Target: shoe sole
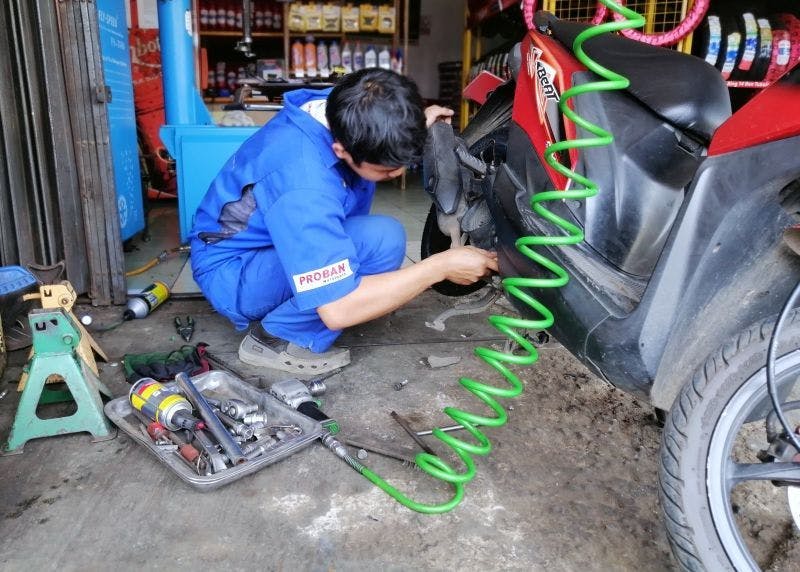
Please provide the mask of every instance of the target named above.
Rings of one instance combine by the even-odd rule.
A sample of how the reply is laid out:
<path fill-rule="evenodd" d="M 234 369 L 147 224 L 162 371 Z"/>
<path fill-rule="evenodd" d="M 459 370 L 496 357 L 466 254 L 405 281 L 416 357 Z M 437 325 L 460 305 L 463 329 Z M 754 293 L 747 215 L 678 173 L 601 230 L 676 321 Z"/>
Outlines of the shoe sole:
<path fill-rule="evenodd" d="M 350 363 L 350 350 L 338 353 L 326 359 L 308 360 L 291 355 L 285 352 L 278 354 L 266 355 L 261 351 L 253 351 L 247 337 L 241 342 L 238 352 L 238 356 L 241 361 L 249 365 L 269 368 L 296 374 L 304 374 L 313 375 L 325 373 L 344 367 Z"/>

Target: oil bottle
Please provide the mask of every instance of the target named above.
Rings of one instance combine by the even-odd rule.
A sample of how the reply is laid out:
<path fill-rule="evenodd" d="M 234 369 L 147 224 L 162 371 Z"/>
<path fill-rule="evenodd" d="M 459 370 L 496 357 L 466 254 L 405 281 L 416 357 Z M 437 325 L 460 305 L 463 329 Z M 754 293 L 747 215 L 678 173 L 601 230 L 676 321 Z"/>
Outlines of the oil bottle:
<path fill-rule="evenodd" d="M 160 305 L 167 300 L 170 294 L 169 287 L 164 283 L 160 281 L 156 281 L 139 293 L 130 297 L 127 303 L 127 307 L 123 314 L 123 320 L 131 320 L 137 318 L 144 318 L 147 316 Z"/>

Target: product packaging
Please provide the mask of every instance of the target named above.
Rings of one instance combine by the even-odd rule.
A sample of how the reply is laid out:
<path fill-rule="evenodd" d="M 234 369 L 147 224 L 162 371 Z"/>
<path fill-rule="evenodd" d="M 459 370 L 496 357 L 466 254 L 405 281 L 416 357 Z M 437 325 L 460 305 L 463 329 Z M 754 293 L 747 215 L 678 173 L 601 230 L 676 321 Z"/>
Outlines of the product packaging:
<path fill-rule="evenodd" d="M 378 31 L 378 11 L 376 6 L 372 4 L 361 4 L 359 8 L 360 16 L 359 21 L 360 31 L 365 32 Z"/>
<path fill-rule="evenodd" d="M 382 5 L 379 7 L 378 30 L 380 33 L 391 34 L 395 33 L 396 27 L 396 16 L 395 7 L 391 5 Z"/>

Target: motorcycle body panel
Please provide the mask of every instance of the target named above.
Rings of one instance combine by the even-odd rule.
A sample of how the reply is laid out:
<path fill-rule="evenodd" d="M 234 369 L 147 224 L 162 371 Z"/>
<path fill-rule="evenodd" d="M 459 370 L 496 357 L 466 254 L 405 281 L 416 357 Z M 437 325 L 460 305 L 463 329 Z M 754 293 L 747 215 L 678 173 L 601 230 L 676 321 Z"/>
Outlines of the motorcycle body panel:
<path fill-rule="evenodd" d="M 760 92 L 719 128 L 715 134 L 709 149 L 709 156 L 719 155 L 800 134 L 800 63 L 778 81 Z"/>
<path fill-rule="evenodd" d="M 575 139 L 576 127 L 570 120 L 562 120 L 558 106 L 560 95 L 572 87 L 572 80 L 574 73 L 586 70 L 566 49 L 553 39 L 543 35 L 531 33 L 521 44 L 522 65 L 516 83 L 515 103 L 512 115 L 513 121 L 522 127 L 529 136 L 541 157 L 549 145 L 564 138 Z M 566 177 L 548 165 L 544 166 L 556 188 L 564 188 L 567 183 Z M 559 161 L 567 167 L 574 165 L 578 157 L 577 150 L 573 150 L 568 157 L 560 156 Z M 517 102 L 527 102 L 518 106 Z"/>
<path fill-rule="evenodd" d="M 754 128 L 754 122 L 777 120 L 768 108 L 775 105 L 774 97 L 794 97 L 789 107 L 798 105 L 797 69 L 760 101 L 744 107 L 724 124 L 726 102 L 706 101 L 695 109 L 713 109 L 721 126 L 711 142 L 711 154 L 695 125 L 711 126 L 684 113 L 679 123 L 669 121 L 628 92 L 602 92 L 575 97 L 568 104 L 582 116 L 614 134 L 613 145 L 560 154 L 558 161 L 599 183 L 599 195 L 584 202 L 552 201 L 546 207 L 585 230 L 586 242 L 572 247 L 545 249 L 571 276 L 566 287 L 531 292 L 556 315 L 551 333 L 588 368 L 621 389 L 650 399 L 654 405 L 667 410 L 684 382 L 722 342 L 756 322 L 775 314 L 800 277 L 800 263 L 783 242 L 783 231 L 800 219 L 800 119 Z M 553 142 L 587 135 L 556 111 L 562 92 L 593 79 L 571 53 L 554 39 L 534 31 L 521 44 L 522 67 L 515 81 L 496 88 L 463 134 L 470 145 L 504 124 L 505 160 L 483 183 L 482 192 L 493 222 L 502 276 L 541 276 L 545 271 L 515 249 L 514 242 L 522 235 L 563 233 L 530 211 L 530 197 L 538 191 L 568 188 L 567 179 L 547 165 L 541 155 Z M 512 297 L 511 301 L 521 314 L 532 317 L 532 309 Z M 738 145 L 731 134 L 738 129 L 747 145 Z M 665 59 L 673 67 L 676 62 L 671 55 Z"/>

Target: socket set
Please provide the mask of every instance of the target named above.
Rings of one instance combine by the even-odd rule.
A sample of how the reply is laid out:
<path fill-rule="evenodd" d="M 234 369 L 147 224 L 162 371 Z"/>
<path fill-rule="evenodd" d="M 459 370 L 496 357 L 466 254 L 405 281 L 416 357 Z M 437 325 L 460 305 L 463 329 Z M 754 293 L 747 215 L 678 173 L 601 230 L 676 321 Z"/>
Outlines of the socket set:
<path fill-rule="evenodd" d="M 130 395 L 114 399 L 106 404 L 105 413 L 122 431 L 149 451 L 186 483 L 198 490 L 213 490 L 291 455 L 320 437 L 323 430 L 320 423 L 292 409 L 268 393 L 254 387 L 226 372 L 214 370 L 194 377 L 161 384 L 145 378 L 132 385 Z"/>

